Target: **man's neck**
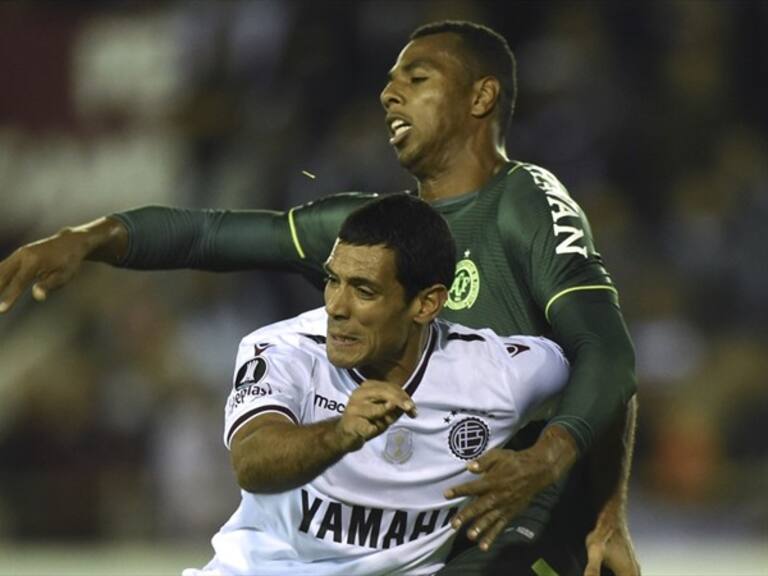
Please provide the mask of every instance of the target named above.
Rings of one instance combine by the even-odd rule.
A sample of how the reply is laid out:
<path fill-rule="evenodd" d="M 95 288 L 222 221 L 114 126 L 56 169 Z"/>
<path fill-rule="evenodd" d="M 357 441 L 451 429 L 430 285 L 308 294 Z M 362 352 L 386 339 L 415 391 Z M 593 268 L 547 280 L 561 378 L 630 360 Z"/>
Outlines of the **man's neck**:
<path fill-rule="evenodd" d="M 451 198 L 480 189 L 495 176 L 508 160 L 502 148 L 497 148 L 493 153 L 478 155 L 467 151 L 450 159 L 442 169 L 437 169 L 432 173 L 417 178 L 419 195 L 423 199 L 428 202 Z"/>
<path fill-rule="evenodd" d="M 417 328 L 415 337 L 410 339 L 399 359 L 395 361 L 385 362 L 376 366 L 360 366 L 359 371 L 364 377 L 394 383 L 402 387 L 408 381 L 416 369 L 427 345 L 431 329 L 431 324 Z"/>

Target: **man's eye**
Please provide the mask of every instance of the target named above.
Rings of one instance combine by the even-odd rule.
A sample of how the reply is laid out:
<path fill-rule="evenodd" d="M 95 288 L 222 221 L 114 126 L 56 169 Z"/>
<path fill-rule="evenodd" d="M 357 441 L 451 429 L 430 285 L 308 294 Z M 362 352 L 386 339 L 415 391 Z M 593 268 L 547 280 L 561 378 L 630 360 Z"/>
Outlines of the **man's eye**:
<path fill-rule="evenodd" d="M 324 279 L 325 284 L 334 284 L 338 282 L 338 280 L 334 277 L 330 275 L 326 275 Z"/>
<path fill-rule="evenodd" d="M 360 296 L 365 299 L 370 299 L 374 297 L 375 297 L 375 292 L 367 288 L 363 287 L 357 287 L 357 291 Z"/>
<path fill-rule="evenodd" d="M 421 83 L 427 80 L 429 78 L 422 76 L 414 76 L 416 77 L 411 77 L 411 83 L 416 84 Z"/>

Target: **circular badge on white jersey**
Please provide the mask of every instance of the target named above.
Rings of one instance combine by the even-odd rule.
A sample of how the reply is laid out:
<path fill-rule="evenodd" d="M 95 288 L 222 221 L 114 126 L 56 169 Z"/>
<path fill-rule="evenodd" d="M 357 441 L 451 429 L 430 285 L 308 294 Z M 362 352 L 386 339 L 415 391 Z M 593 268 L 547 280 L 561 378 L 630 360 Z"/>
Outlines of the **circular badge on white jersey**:
<path fill-rule="evenodd" d="M 457 263 L 453 283 L 452 283 L 446 303 L 446 307 L 452 310 L 459 310 L 471 308 L 475 302 L 478 296 L 480 288 L 480 277 L 478 269 L 475 263 L 468 258 L 464 258 Z"/>
<path fill-rule="evenodd" d="M 451 429 L 449 435 L 449 447 L 454 455 L 464 460 L 471 460 L 481 455 L 487 447 L 490 437 L 490 430 L 486 423 L 480 419 L 475 417 L 466 417 L 455 424 Z"/>

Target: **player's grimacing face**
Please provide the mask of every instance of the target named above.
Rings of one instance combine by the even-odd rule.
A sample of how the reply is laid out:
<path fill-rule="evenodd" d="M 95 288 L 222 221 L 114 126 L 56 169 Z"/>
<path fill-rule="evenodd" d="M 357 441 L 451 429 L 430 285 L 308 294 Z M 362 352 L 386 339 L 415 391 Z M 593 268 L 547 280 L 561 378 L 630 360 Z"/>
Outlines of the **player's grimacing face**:
<path fill-rule="evenodd" d="M 464 141 L 472 97 L 471 83 L 468 72 L 458 55 L 461 39 L 454 34 L 440 33 L 415 39 L 405 46 L 389 74 L 389 81 L 381 93 L 380 100 L 386 112 L 386 121 L 390 134 L 390 144 L 394 147 L 401 165 L 413 172 L 429 171 L 429 163 L 440 163 L 444 156 Z"/>
<path fill-rule="evenodd" d="M 369 246 L 356 246 L 337 241 L 326 265 L 327 278 L 324 294 L 325 306 L 328 313 L 327 354 L 331 363 L 342 368 L 372 369 L 379 373 L 386 372 L 388 367 L 399 363 L 413 335 L 410 308 L 405 301 L 405 290 L 396 277 L 395 252 L 381 245 Z"/>

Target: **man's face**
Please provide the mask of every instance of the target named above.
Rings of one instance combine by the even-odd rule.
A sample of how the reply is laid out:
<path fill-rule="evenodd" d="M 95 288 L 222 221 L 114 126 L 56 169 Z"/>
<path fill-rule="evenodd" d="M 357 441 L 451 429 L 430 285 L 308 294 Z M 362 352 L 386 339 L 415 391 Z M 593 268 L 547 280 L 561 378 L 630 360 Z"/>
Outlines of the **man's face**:
<path fill-rule="evenodd" d="M 460 37 L 449 33 L 441 33 L 418 38 L 405 46 L 389 74 L 390 80 L 380 95 L 381 102 L 387 113 L 386 120 L 390 133 L 390 143 L 394 146 L 400 163 L 416 176 L 426 174 L 450 161 L 451 155 L 462 147 L 466 138 L 472 100 L 472 84 L 470 76 L 460 57 Z"/>
<path fill-rule="evenodd" d="M 325 307 L 328 313 L 327 355 L 333 365 L 344 368 L 360 368 L 365 372 L 368 367 L 379 373 L 400 360 L 414 331 L 410 307 L 405 301 L 405 290 L 396 277 L 395 251 L 381 245 L 371 246 L 354 246 L 338 241 L 326 263 L 327 281 L 324 293 Z"/>

